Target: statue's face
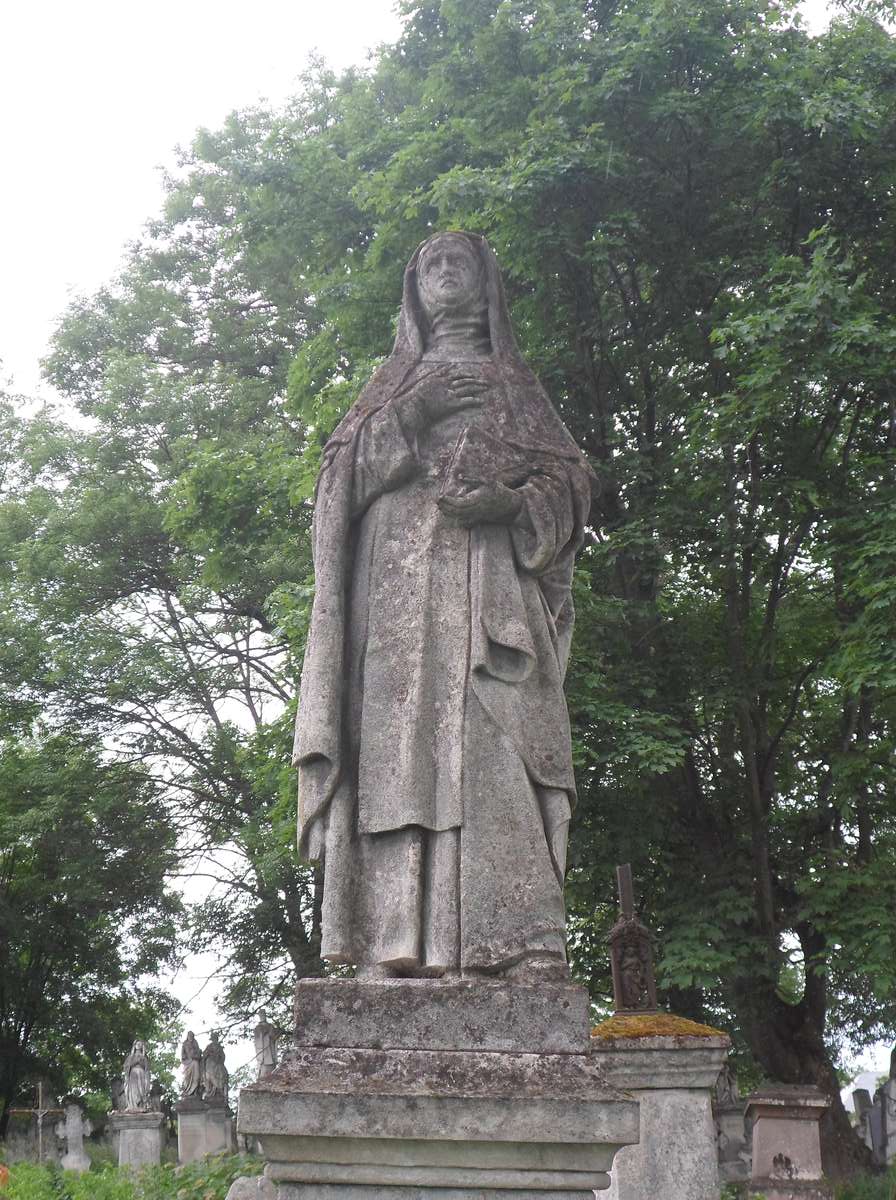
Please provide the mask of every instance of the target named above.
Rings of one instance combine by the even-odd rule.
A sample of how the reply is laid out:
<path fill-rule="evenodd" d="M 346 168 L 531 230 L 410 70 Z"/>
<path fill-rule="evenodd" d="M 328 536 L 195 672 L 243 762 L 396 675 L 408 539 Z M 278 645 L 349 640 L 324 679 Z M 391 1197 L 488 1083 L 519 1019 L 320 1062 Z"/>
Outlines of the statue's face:
<path fill-rule="evenodd" d="M 479 260 L 472 248 L 461 239 L 448 236 L 434 238 L 422 252 L 417 268 L 418 286 L 421 299 L 426 310 L 430 313 L 447 308 L 462 308 L 482 301 L 483 283 Z"/>

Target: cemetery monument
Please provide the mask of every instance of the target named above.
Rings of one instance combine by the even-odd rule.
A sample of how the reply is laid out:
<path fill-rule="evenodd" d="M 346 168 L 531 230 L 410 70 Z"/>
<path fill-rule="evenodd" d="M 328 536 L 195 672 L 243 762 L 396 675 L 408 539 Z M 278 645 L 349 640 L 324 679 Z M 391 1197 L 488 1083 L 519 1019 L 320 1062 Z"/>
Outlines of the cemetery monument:
<path fill-rule="evenodd" d="M 417 1196 L 590 1199 L 609 1183 L 607 1173 L 618 1146 L 638 1140 L 637 1104 L 611 1089 L 588 1054 L 588 997 L 568 979 L 563 891 L 568 826 L 575 795 L 569 723 L 562 687 L 573 625 L 572 568 L 588 515 L 593 474 L 515 344 L 496 258 L 483 238 L 459 232 L 429 237 L 407 265 L 396 345 L 325 445 L 317 486 L 313 532 L 316 590 L 302 679 L 295 748 L 299 777 L 299 846 L 304 857 L 325 863 L 322 957 L 355 967 L 356 978 L 301 980 L 296 991 L 295 1055 L 241 1093 L 239 1131 L 259 1140 L 282 1198 L 370 1200 Z"/>
<path fill-rule="evenodd" d="M 110 1113 L 110 1127 L 118 1148 L 118 1163 L 120 1167 L 136 1168 L 160 1163 L 165 1133 L 165 1114 L 152 1109 L 151 1089 L 152 1075 L 145 1044 L 142 1040 L 136 1040 L 123 1065 L 121 1089 L 117 1093 L 124 1107 Z"/>

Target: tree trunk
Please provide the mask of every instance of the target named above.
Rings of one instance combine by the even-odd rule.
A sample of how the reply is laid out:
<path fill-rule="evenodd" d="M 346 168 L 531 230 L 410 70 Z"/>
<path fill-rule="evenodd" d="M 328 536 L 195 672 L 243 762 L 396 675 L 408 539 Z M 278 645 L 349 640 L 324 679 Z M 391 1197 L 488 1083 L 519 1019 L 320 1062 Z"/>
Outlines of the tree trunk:
<path fill-rule="evenodd" d="M 833 1179 L 846 1178 L 871 1168 L 870 1152 L 854 1131 L 840 1097 L 840 1084 L 824 1042 L 824 1014 L 813 1010 L 813 1005 L 805 999 L 794 1005 L 784 1003 L 771 987 L 744 979 L 735 989 L 751 1052 L 771 1080 L 786 1084 L 816 1085 L 831 1099 L 831 1106 L 821 1124 L 822 1163 L 826 1175 Z"/>

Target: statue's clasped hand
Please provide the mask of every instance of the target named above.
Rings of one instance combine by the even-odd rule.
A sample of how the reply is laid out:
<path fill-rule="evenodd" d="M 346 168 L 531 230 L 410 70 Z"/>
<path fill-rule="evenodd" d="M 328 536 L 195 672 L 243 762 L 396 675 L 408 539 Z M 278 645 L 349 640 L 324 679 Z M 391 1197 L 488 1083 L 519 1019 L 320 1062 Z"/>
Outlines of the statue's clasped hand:
<path fill-rule="evenodd" d="M 499 482 L 491 482 L 476 486 L 466 493 L 441 496 L 438 501 L 439 508 L 447 515 L 466 527 L 487 523 L 508 524 L 514 521 L 522 508 L 522 500 L 516 491 Z"/>
<path fill-rule="evenodd" d="M 450 364 L 434 369 L 414 382 L 405 392 L 398 393 L 393 399 L 402 425 L 409 431 L 416 432 L 446 417 L 463 410 L 482 407 L 489 384 L 476 370 L 459 364 Z"/>

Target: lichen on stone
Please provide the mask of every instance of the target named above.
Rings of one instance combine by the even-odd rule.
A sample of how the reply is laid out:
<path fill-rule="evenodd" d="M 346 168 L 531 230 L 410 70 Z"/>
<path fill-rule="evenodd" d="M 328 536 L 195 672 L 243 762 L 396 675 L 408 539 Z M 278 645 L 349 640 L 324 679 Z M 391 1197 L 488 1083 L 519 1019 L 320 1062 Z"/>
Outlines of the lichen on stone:
<path fill-rule="evenodd" d="M 706 1038 L 725 1037 L 723 1031 L 669 1013 L 645 1013 L 647 1014 L 615 1015 L 592 1028 L 592 1037 L 607 1041 L 668 1036 Z"/>

